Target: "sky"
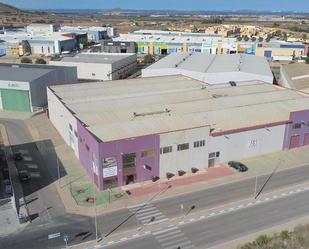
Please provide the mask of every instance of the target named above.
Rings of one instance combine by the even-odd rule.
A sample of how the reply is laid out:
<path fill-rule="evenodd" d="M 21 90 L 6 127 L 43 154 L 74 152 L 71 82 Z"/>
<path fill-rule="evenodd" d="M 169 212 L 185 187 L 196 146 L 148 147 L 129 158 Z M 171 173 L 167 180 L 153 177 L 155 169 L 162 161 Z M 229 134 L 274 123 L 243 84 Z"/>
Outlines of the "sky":
<path fill-rule="evenodd" d="M 309 12 L 309 0 L 0 0 L 0 2 L 11 4 L 17 7 L 31 9 L 109 9 L 116 8 L 142 10 L 162 10 L 166 9 L 175 10 L 242 10 L 246 9 L 261 11 L 265 10 L 276 11 L 288 11 Z"/>

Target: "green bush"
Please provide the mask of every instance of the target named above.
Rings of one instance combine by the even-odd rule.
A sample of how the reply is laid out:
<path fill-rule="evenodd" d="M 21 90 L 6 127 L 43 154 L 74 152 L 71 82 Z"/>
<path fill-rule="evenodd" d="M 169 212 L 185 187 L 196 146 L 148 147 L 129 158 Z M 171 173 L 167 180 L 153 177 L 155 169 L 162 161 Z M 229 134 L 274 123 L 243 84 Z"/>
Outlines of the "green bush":
<path fill-rule="evenodd" d="M 149 54 L 147 55 L 143 58 L 143 63 L 148 64 L 153 63 L 155 60 L 153 56 Z"/>
<path fill-rule="evenodd" d="M 255 241 L 258 246 L 261 247 L 267 245 L 271 240 L 271 238 L 266 235 L 260 235 Z"/>
<path fill-rule="evenodd" d="M 32 62 L 32 60 L 31 59 L 27 57 L 23 57 L 22 59 L 21 57 L 21 63 L 26 63 L 31 64 Z"/>
<path fill-rule="evenodd" d="M 290 238 L 289 232 L 286 230 L 285 230 L 281 232 L 280 235 L 281 240 L 285 241 L 283 240 L 289 240 Z"/>
<path fill-rule="evenodd" d="M 46 64 L 46 61 L 42 58 L 38 58 L 35 60 L 35 64 Z"/>

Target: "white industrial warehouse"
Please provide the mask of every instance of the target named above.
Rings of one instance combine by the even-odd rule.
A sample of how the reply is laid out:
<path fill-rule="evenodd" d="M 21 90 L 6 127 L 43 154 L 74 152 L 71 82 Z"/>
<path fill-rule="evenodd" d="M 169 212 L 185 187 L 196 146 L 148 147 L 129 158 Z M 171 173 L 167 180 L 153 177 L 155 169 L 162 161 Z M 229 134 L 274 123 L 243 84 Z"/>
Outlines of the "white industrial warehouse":
<path fill-rule="evenodd" d="M 180 169 L 187 172 L 194 168 L 201 169 L 215 166 L 223 162 L 298 147 L 309 144 L 309 97 L 299 92 L 259 81 L 246 81 L 222 84 L 208 85 L 200 81 L 184 76 L 175 76 L 153 77 L 127 80 L 54 86 L 48 87 L 48 100 L 51 121 L 65 140 L 72 148 L 82 164 L 93 178 L 98 187 L 103 190 L 111 186 L 120 186 L 133 182 L 139 182 L 158 177 L 165 177 L 167 173 L 177 174 Z"/>
<path fill-rule="evenodd" d="M 50 61 L 50 65 L 73 66 L 77 66 L 78 79 L 103 80 L 113 80 L 122 79 L 127 77 L 135 72 L 137 65 L 137 57 L 135 53 L 128 53 L 124 54 L 118 53 L 81 53 L 74 56 L 67 56 L 62 58 L 58 61 Z"/>
<path fill-rule="evenodd" d="M 61 67 L 44 65 L 18 64 L 0 63 L 0 109 L 3 110 L 27 112 L 34 112 L 42 109 L 42 108 L 47 106 L 46 86 L 53 85 L 77 82 L 77 72 L 75 67 Z"/>
<path fill-rule="evenodd" d="M 273 84 L 273 76 L 268 62 L 264 57 L 240 54 L 216 55 L 211 55 L 202 53 L 190 52 L 183 52 L 181 53 L 173 53 L 169 55 L 148 67 L 142 70 L 142 77 L 149 77 L 169 75 L 175 75 L 179 74 L 191 77 L 209 84 L 215 84 L 226 83 L 230 81 L 245 81 L 258 80 Z"/>

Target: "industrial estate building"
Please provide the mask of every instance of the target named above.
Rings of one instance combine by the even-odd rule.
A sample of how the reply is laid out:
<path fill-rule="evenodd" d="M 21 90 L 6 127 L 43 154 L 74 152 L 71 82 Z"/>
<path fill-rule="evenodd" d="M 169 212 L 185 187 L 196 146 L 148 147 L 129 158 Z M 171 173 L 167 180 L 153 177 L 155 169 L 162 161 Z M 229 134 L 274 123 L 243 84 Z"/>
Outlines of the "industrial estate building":
<path fill-rule="evenodd" d="M 309 65 L 305 63 L 292 63 L 294 64 L 281 65 L 280 70 L 280 74 L 281 84 L 286 87 L 288 88 L 295 89 L 309 93 Z"/>
<path fill-rule="evenodd" d="M 77 75 L 76 68 L 72 67 L 60 67 L 44 65 L 18 64 L 14 64 L 0 63 L 0 109 L 4 110 L 26 112 L 36 112 L 47 106 L 46 86 L 51 85 L 77 82 Z"/>
<path fill-rule="evenodd" d="M 248 81 L 257 80 L 273 84 L 273 78 L 274 78 L 266 58 L 257 56 L 237 54 L 221 55 L 214 55 L 192 52 L 183 52 L 179 53 L 174 53 L 169 55 L 148 67 L 148 68 L 142 70 L 142 77 L 149 77 L 180 74 L 211 84 L 216 84 L 225 83 L 231 81 Z"/>
<path fill-rule="evenodd" d="M 52 65 L 71 66 L 77 66 L 78 79 L 104 80 L 113 80 L 122 79 L 127 77 L 132 74 L 136 71 L 137 63 L 137 57 L 135 53 L 128 53 L 124 54 L 114 53 L 81 53 L 74 56 L 67 56 L 62 58 L 58 61 L 52 61 L 48 62 Z"/>
<path fill-rule="evenodd" d="M 88 43 L 98 43 L 104 39 L 110 39 L 117 35 L 117 30 L 113 27 L 91 27 L 87 28 L 81 27 L 70 27 L 66 26 L 62 27 L 58 24 L 31 24 L 23 29 L 5 30 L 0 33 L 0 55 L 15 55 L 34 54 L 51 55 L 60 54 L 64 52 L 70 52 L 87 47 Z"/>
<path fill-rule="evenodd" d="M 291 60 L 296 57 L 307 56 L 309 51 L 308 46 L 299 42 L 292 43 L 276 40 L 270 40 L 269 42 L 249 41 L 238 41 L 237 38 L 225 38 L 221 35 L 200 33 L 172 32 L 164 31 L 140 30 L 130 34 L 120 34 L 120 36 L 113 39 L 115 41 L 125 42 L 126 41 L 136 42 L 139 54 L 145 54 L 164 55 L 176 52 L 200 52 L 210 54 L 225 54 L 242 53 L 246 54 L 264 56 L 270 59 L 277 60 Z"/>
<path fill-rule="evenodd" d="M 215 166 L 222 162 L 298 147 L 309 144 L 309 97 L 302 93 L 259 81 L 237 82 L 232 86 L 228 83 L 223 84 L 209 85 L 185 76 L 175 76 L 153 77 L 127 80 L 54 86 L 48 87 L 48 100 L 50 119 L 64 139 L 72 148 L 82 164 L 101 190 L 114 186 L 120 186 L 133 182 L 139 182 L 151 179 L 156 176 L 165 177 L 167 173 L 177 174 L 179 170 L 187 172 L 193 168 L 200 169 Z"/>

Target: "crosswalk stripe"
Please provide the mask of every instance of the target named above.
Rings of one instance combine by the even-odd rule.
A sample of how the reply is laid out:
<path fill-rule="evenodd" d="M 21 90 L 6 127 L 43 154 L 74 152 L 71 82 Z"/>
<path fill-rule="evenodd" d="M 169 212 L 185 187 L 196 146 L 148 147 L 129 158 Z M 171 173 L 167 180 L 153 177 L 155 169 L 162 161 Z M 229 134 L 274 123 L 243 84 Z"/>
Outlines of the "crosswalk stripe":
<path fill-rule="evenodd" d="M 168 218 L 164 218 L 164 219 L 157 220 L 152 222 L 151 224 L 153 225 L 154 224 L 162 223 L 169 220 Z"/>
<path fill-rule="evenodd" d="M 179 230 L 174 230 L 176 231 L 172 231 L 159 235 L 154 236 L 158 239 L 164 238 L 165 237 L 172 236 L 176 234 L 180 234 L 184 236 L 184 234 Z"/>
<path fill-rule="evenodd" d="M 176 230 L 177 230 L 179 229 L 175 226 L 162 230 L 158 230 L 160 231 L 153 232 L 153 236 L 154 234 L 155 236 L 160 234 L 165 233 L 169 231 Z"/>
<path fill-rule="evenodd" d="M 140 212 L 136 213 L 136 216 L 141 216 L 151 214 L 153 213 L 154 215 L 156 213 L 161 214 L 161 212 L 157 210 L 152 210 L 152 211 L 141 213 Z"/>
<path fill-rule="evenodd" d="M 171 235 L 168 237 L 167 237 L 160 239 L 156 237 L 159 242 L 161 243 L 167 240 L 174 239 L 178 237 L 183 237 L 184 235 L 184 234 L 179 232 L 179 233 L 172 235 Z"/>
<path fill-rule="evenodd" d="M 182 238 L 172 240 L 162 243 L 161 242 L 162 247 L 170 246 L 173 245 L 177 245 L 181 243 L 187 242 L 189 240 L 185 237 L 180 237 Z"/>
<path fill-rule="evenodd" d="M 167 218 L 165 216 L 159 213 L 155 214 L 153 214 L 145 216 L 139 217 L 137 218 L 142 221 L 147 220 L 149 220 L 153 217 L 155 217 L 155 220 Z"/>
<path fill-rule="evenodd" d="M 142 213 L 147 212 L 153 210 L 158 210 L 154 207 L 145 207 L 143 208 L 134 210 L 130 210 L 131 212 L 136 213 Z"/>

